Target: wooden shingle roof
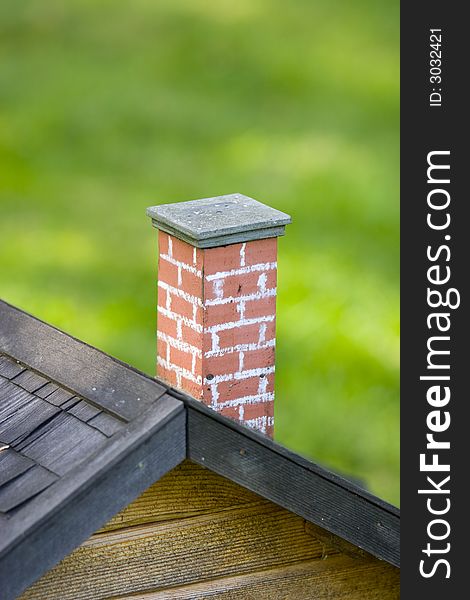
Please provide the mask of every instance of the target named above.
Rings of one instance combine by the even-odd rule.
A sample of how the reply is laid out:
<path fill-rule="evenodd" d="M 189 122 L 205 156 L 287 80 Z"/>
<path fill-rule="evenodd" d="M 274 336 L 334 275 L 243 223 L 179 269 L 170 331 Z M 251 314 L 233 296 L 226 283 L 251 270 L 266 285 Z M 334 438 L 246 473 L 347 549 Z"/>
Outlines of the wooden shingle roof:
<path fill-rule="evenodd" d="M 299 456 L 259 433 L 223 417 L 191 398 L 4 302 L 0 302 L 0 449 L 0 533 L 0 578 L 4 600 L 14 598 L 166 473 L 187 458 L 239 484 L 337 535 L 393 565 L 399 566 L 399 510 L 351 482 Z"/>

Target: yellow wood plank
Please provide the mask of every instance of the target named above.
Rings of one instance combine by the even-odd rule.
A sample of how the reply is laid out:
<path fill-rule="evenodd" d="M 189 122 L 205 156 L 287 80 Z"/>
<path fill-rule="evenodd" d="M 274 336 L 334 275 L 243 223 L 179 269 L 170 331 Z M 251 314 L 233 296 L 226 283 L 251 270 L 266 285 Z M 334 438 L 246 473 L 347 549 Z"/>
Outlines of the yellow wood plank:
<path fill-rule="evenodd" d="M 335 555 L 321 561 L 317 560 L 304 562 L 269 570 L 204 582 L 186 586 L 123 597 L 114 597 L 113 600 L 201 600 L 207 598 L 216 598 L 222 600 L 311 600 L 350 600 L 399 600 L 399 570 L 378 560 L 353 559 L 342 555 Z"/>
<path fill-rule="evenodd" d="M 332 546 L 341 553 L 354 558 L 361 558 L 374 559 L 374 557 L 367 552 L 359 548 L 353 544 L 329 532 L 310 522 L 305 522 L 305 529 L 308 534 L 321 541 L 328 547 Z"/>
<path fill-rule="evenodd" d="M 76 600 L 107 597 L 152 589 L 185 585 L 199 581 L 244 573 L 317 558 L 336 552 L 333 547 L 328 548 L 320 541 L 306 533 L 304 520 L 266 501 L 260 504 L 184 519 L 163 522 L 96 534 L 24 593 L 21 600 Z"/>
<path fill-rule="evenodd" d="M 136 500 L 110 520 L 100 531 L 106 531 L 135 525 L 189 517 L 209 513 L 247 504 L 263 501 L 259 496 L 212 472 L 188 461 L 185 461 L 153 485 Z"/>

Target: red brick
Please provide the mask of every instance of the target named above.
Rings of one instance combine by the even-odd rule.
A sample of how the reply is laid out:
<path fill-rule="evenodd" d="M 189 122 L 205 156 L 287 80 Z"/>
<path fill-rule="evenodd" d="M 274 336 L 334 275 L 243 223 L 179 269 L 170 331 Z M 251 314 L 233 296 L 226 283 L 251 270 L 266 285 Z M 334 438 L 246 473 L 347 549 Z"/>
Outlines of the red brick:
<path fill-rule="evenodd" d="M 202 344 L 203 336 L 202 332 L 197 332 L 192 328 L 182 323 L 181 327 L 182 333 L 182 340 L 193 346 L 197 348 L 202 348 Z"/>
<path fill-rule="evenodd" d="M 259 395 L 259 384 L 266 378 L 266 386 L 263 393 L 274 393 L 274 372 L 264 376 L 265 377 L 257 376 L 251 377 L 244 379 L 240 379 L 223 382 L 218 383 L 219 402 L 223 402 L 240 398 L 247 396 L 255 396 Z"/>
<path fill-rule="evenodd" d="M 202 277 L 199 277 L 192 273 L 183 269 L 181 273 L 182 279 L 182 283 L 181 288 L 187 293 L 202 299 L 203 287 L 203 282 Z"/>
<path fill-rule="evenodd" d="M 185 299 L 175 295 L 176 294 L 171 294 L 171 310 L 178 315 L 183 316 L 191 320 L 193 319 L 193 304 Z"/>
<path fill-rule="evenodd" d="M 207 275 L 276 261 L 277 255 L 277 238 L 247 242 L 245 246 L 244 266 L 240 264 L 242 244 L 232 244 L 224 247 L 201 250 L 174 237 L 159 231 L 159 254 L 169 254 L 169 238 L 172 242 L 172 257 L 176 260 L 202 271 Z M 178 285 L 178 267 L 159 257 L 159 280 L 202 300 L 211 300 L 216 298 L 213 281 L 204 281 L 187 270 L 181 268 L 180 275 L 181 285 Z M 258 283 L 260 276 L 265 275 L 265 289 L 276 288 L 277 269 L 240 274 L 222 278 L 223 298 L 238 298 L 254 294 L 260 291 Z M 262 378 L 258 377 L 222 382 L 217 385 L 218 402 L 222 403 L 247 396 L 258 396 L 261 382 L 267 394 L 274 391 L 274 373 Z M 275 321 L 238 327 L 218 332 L 220 349 L 228 348 L 241 344 L 258 344 L 260 327 L 266 327 L 265 340 L 275 339 Z M 230 303 L 196 308 L 196 322 L 206 327 L 240 321 L 239 302 Z M 239 372 L 239 351 L 203 359 L 195 358 L 195 375 L 210 375 L 217 376 Z M 274 363 L 274 348 L 263 349 L 244 352 L 243 370 L 271 367 Z M 246 301 L 244 317 L 248 319 L 275 315 L 276 297 Z M 181 322 L 182 341 L 204 351 L 212 350 L 212 334 L 198 332 Z M 212 387 L 209 383 L 204 386 L 181 376 L 180 388 L 211 406 L 212 400 Z M 273 401 L 243 405 L 244 421 L 273 414 Z M 171 311 L 192 322 L 194 313 L 194 304 L 171 293 Z M 192 373 L 193 354 L 170 346 L 170 362 Z M 159 314 L 156 322 L 159 331 L 177 339 L 178 326 L 176 321 Z M 173 370 L 158 366 L 158 375 L 173 386 L 177 386 L 177 377 Z M 220 413 L 232 419 L 239 420 L 239 406 L 223 408 Z M 166 309 L 167 301 L 166 290 L 158 289 L 158 304 Z M 167 353 L 167 343 L 158 339 L 158 354 L 165 360 Z M 268 426 L 268 434 L 272 434 L 272 426 Z"/>
<path fill-rule="evenodd" d="M 203 326 L 204 313 L 204 309 L 202 307 L 198 307 L 196 311 L 196 316 L 195 320 L 196 324 Z"/>
<path fill-rule="evenodd" d="M 221 278 L 222 279 L 207 281 L 207 279 L 204 280 L 204 292 L 205 300 L 213 300 L 218 298 L 216 291 L 216 283 L 220 281 L 222 282 L 221 287 L 222 291 L 224 291 L 225 279 Z M 225 292 L 224 295 L 225 298 Z"/>
<path fill-rule="evenodd" d="M 261 369 L 270 367 L 274 365 L 275 352 L 273 347 L 269 347 L 263 349 L 245 352 L 243 362 L 243 370 L 248 370 L 261 368 Z"/>
<path fill-rule="evenodd" d="M 245 319 L 256 318 L 264 316 L 268 316 L 275 315 L 276 305 L 276 296 L 270 296 L 270 297 L 254 300 L 246 301 L 245 306 L 245 314 L 244 312 Z"/>
<path fill-rule="evenodd" d="M 204 330 L 202 350 L 204 358 L 206 355 L 206 353 L 212 351 L 213 346 L 212 345 L 212 334 Z"/>
<path fill-rule="evenodd" d="M 203 387 L 203 400 L 206 405 L 211 406 L 213 403 L 214 398 L 213 397 L 213 392 L 212 388 L 209 384 L 205 384 Z"/>
<path fill-rule="evenodd" d="M 203 370 L 205 377 L 210 374 L 215 376 L 220 375 L 234 373 L 239 370 L 239 352 L 235 352 L 222 355 L 223 356 L 215 356 L 205 359 L 204 358 Z"/>
<path fill-rule="evenodd" d="M 158 244 L 159 254 L 164 254 L 168 255 L 169 253 L 169 245 L 168 243 L 169 239 L 169 235 L 165 232 L 164 232 L 160 230 L 158 232 Z"/>
<path fill-rule="evenodd" d="M 239 408 L 237 407 L 226 407 L 218 411 L 221 414 L 226 417 L 234 420 L 239 421 Z"/>
<path fill-rule="evenodd" d="M 175 371 L 167 369 L 161 365 L 157 365 L 157 377 L 168 383 L 174 387 L 176 387 L 177 384 L 177 380 Z"/>
<path fill-rule="evenodd" d="M 262 263 L 275 262 L 277 259 L 277 238 L 266 238 L 268 239 L 256 240 L 247 243 L 245 250 L 245 264 L 248 266 Z"/>
<path fill-rule="evenodd" d="M 252 325 L 245 325 L 224 330 L 219 331 L 217 334 L 219 338 L 219 348 L 228 348 L 240 344 L 249 344 L 258 343 L 260 324 L 254 324 Z"/>
<path fill-rule="evenodd" d="M 205 275 L 211 275 L 220 272 L 228 271 L 240 268 L 240 251 L 243 244 L 232 244 L 230 245 L 207 249 L 205 250 L 204 261 L 204 271 Z"/>
<path fill-rule="evenodd" d="M 196 324 L 203 326 L 204 313 L 204 309 L 201 307 L 197 307 L 196 311 L 196 315 L 195 320 Z"/>
<path fill-rule="evenodd" d="M 266 271 L 258 272 L 257 271 L 258 277 L 262 274 L 264 273 L 266 276 L 265 289 L 273 289 L 277 287 L 277 270 L 275 267 L 274 269 L 270 269 Z"/>
<path fill-rule="evenodd" d="M 263 323 L 266 327 L 265 336 L 265 341 L 267 341 L 275 339 L 276 335 L 276 320 L 274 319 L 275 320 Z"/>
<path fill-rule="evenodd" d="M 205 313 L 204 323 L 206 327 L 210 327 L 219 324 L 231 322 L 235 322 L 240 320 L 240 314 L 237 310 L 237 302 L 230 302 L 225 304 L 206 306 Z"/>
<path fill-rule="evenodd" d="M 201 400 L 203 396 L 203 389 L 201 385 L 194 382 L 194 381 L 187 379 L 183 376 L 181 380 L 181 389 L 196 399 Z"/>
<path fill-rule="evenodd" d="M 277 270 L 275 269 L 270 269 L 265 271 L 256 271 L 249 273 L 227 277 L 224 286 L 224 293 L 228 296 L 245 296 L 257 293 L 260 291 L 260 287 L 258 283 L 262 275 L 266 275 L 265 288 L 266 289 L 276 288 Z"/>
<path fill-rule="evenodd" d="M 157 329 L 162 332 L 172 337 L 177 338 L 177 323 L 173 320 L 158 312 L 157 317 Z"/>
<path fill-rule="evenodd" d="M 190 372 L 192 371 L 192 354 L 181 350 L 170 345 L 170 363 L 185 369 Z"/>
<path fill-rule="evenodd" d="M 190 244 L 172 236 L 172 255 L 175 260 L 182 262 L 190 266 L 194 266 L 196 268 L 200 270 L 202 266 L 203 257 L 203 253 L 200 249 L 196 248 L 196 263 L 194 263 L 194 247 Z"/>
<path fill-rule="evenodd" d="M 268 417 L 273 415 L 274 402 L 271 400 L 266 402 L 261 402 L 254 404 L 248 404 L 244 405 L 244 411 L 243 420 L 246 421 L 259 417 L 266 416 Z"/>
<path fill-rule="evenodd" d="M 244 294 L 246 289 L 252 289 L 253 283 L 256 288 L 256 282 L 252 276 L 254 274 L 241 274 L 227 277 L 221 279 L 222 283 L 223 298 L 238 297 Z M 206 284 L 205 289 L 207 289 L 207 293 L 206 297 L 215 298 L 213 282 L 209 284 Z"/>
<path fill-rule="evenodd" d="M 266 276 L 266 289 L 276 288 L 277 269 L 271 269 L 266 271 L 258 271 L 254 272 L 228 276 L 216 281 L 222 281 L 223 298 L 246 296 L 252 294 L 259 292 L 258 281 L 263 272 Z M 206 299 L 211 300 L 217 298 L 215 291 L 215 281 L 205 281 L 205 295 Z"/>
<path fill-rule="evenodd" d="M 158 280 L 174 287 L 177 288 L 179 287 L 178 282 L 178 267 L 166 260 L 160 257 L 158 265 Z"/>
<path fill-rule="evenodd" d="M 157 355 L 161 357 L 162 359 L 166 361 L 167 357 L 167 342 L 160 339 L 157 339 Z"/>
<path fill-rule="evenodd" d="M 157 302 L 158 306 L 166 309 L 167 305 L 167 297 L 169 292 L 166 290 L 158 286 L 157 291 Z"/>
<path fill-rule="evenodd" d="M 266 384 L 266 388 L 265 393 L 273 393 L 274 391 L 275 374 L 273 373 L 271 373 L 266 376 L 268 383 Z"/>
<path fill-rule="evenodd" d="M 195 361 L 195 372 L 194 370 L 195 376 L 200 375 L 202 375 L 202 359 L 198 356 L 196 354 Z"/>
<path fill-rule="evenodd" d="M 269 419 L 269 417 L 274 418 L 274 402 L 273 400 L 266 403 L 266 415 Z"/>
<path fill-rule="evenodd" d="M 219 395 L 219 402 L 221 403 L 247 396 L 253 396 L 258 394 L 258 390 L 260 379 L 259 377 L 249 377 L 251 378 L 227 381 L 219 383 L 217 388 Z"/>

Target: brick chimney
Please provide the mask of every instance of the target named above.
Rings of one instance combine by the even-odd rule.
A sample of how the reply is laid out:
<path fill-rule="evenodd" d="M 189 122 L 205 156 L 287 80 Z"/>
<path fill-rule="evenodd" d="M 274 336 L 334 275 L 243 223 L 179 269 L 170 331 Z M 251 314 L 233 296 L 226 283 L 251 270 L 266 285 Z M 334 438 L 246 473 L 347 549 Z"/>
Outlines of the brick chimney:
<path fill-rule="evenodd" d="M 286 224 L 292 222 L 288 215 L 241 194 L 233 194 L 217 197 L 151 207 L 147 211 L 159 233 L 158 256 L 157 377 L 186 392 L 222 414 L 237 420 L 272 437 L 274 422 L 275 322 L 276 314 L 277 237 L 284 234 Z"/>

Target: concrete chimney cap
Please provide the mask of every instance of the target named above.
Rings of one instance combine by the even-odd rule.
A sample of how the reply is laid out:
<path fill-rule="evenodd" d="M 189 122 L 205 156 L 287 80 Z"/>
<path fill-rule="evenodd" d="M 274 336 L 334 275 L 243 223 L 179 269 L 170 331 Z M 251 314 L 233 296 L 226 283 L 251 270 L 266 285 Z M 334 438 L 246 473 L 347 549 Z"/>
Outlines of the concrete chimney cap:
<path fill-rule="evenodd" d="M 183 202 L 155 206 L 147 208 L 147 215 L 151 217 L 153 226 L 195 246 L 201 248 L 208 248 L 284 235 L 286 225 L 291 223 L 291 217 L 280 211 L 239 193 L 226 195 Z"/>

